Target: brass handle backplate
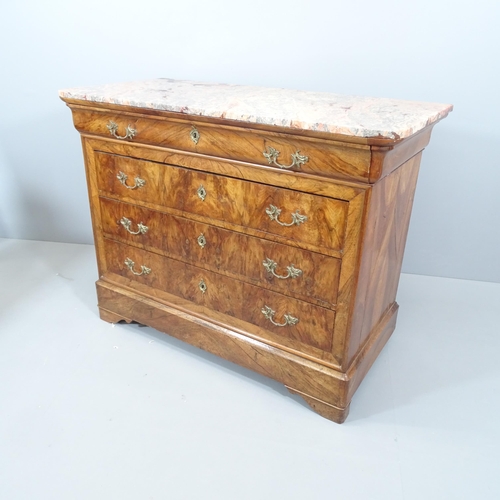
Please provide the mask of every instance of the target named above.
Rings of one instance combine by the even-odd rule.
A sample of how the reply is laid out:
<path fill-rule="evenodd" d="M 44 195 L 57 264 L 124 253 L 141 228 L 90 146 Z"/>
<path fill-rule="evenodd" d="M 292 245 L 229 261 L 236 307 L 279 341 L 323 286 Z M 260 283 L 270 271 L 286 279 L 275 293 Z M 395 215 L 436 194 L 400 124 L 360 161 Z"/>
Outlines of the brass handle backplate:
<path fill-rule="evenodd" d="M 151 273 L 151 269 L 143 265 L 141 267 L 141 272 L 136 272 L 134 269 L 135 264 L 134 261 L 129 258 L 126 258 L 125 262 L 124 262 L 127 268 L 136 276 L 147 275 Z"/>
<path fill-rule="evenodd" d="M 303 155 L 300 155 L 300 151 L 297 151 L 291 155 L 292 161 L 291 165 L 283 165 L 278 163 L 277 160 L 280 153 L 275 148 L 268 146 L 263 153 L 264 157 L 268 160 L 268 163 L 276 166 L 283 169 L 290 169 L 294 167 L 300 168 L 302 164 L 306 163 L 309 158 Z"/>
<path fill-rule="evenodd" d="M 284 323 L 277 323 L 274 319 L 275 311 L 265 304 L 261 311 L 265 317 L 267 319 L 274 325 L 280 327 L 291 325 L 296 325 L 299 321 L 299 319 L 294 317 L 289 314 L 284 314 Z"/>
<path fill-rule="evenodd" d="M 128 176 L 124 173 L 120 171 L 117 175 L 117 179 L 119 180 L 121 184 L 127 188 L 132 190 L 142 188 L 146 183 L 147 182 L 139 177 L 135 177 L 134 181 L 135 181 L 134 185 L 132 186 L 127 185 L 126 182 L 128 178 Z"/>
<path fill-rule="evenodd" d="M 118 135 L 117 130 L 118 132 L 118 124 L 115 122 L 110 120 L 107 125 L 107 128 L 112 136 L 118 139 L 125 140 L 129 140 L 133 139 L 136 135 L 137 134 L 137 130 L 133 128 L 132 127 L 131 125 L 127 125 L 125 132 L 125 135 L 123 136 Z"/>
<path fill-rule="evenodd" d="M 282 210 L 277 207 L 271 204 L 266 210 L 266 214 L 269 216 L 271 220 L 275 221 L 282 226 L 289 227 L 295 225 L 299 225 L 304 222 L 308 219 L 306 215 L 301 215 L 297 209 L 295 213 L 291 213 L 292 221 L 289 223 L 284 223 L 278 220 Z"/>
<path fill-rule="evenodd" d="M 275 272 L 277 267 L 277 263 L 271 259 L 267 258 L 263 261 L 263 265 L 267 271 L 277 278 L 280 279 L 286 279 L 290 278 L 294 279 L 302 275 L 302 270 L 295 268 L 293 264 L 287 265 L 287 275 L 280 275 Z"/>
<path fill-rule="evenodd" d="M 119 222 L 129 233 L 134 235 L 145 234 L 148 230 L 149 228 L 141 222 L 137 224 L 137 231 L 132 231 L 131 228 L 132 221 L 125 217 L 122 217 L 122 218 Z"/>

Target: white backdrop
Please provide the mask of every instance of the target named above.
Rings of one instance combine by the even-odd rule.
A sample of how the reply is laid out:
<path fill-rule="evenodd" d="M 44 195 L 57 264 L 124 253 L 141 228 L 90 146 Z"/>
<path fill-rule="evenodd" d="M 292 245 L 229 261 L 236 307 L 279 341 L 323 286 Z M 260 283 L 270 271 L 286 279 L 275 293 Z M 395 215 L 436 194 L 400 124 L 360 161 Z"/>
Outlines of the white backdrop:
<path fill-rule="evenodd" d="M 2 4 L 0 15 L 1 118 L 0 123 L 0 237 L 91 243 L 92 237 L 79 135 L 72 126 L 70 112 L 56 94 L 59 88 L 161 77 L 281 87 L 449 103 L 455 104 L 455 111 L 435 127 L 430 145 L 424 154 L 403 268 L 404 272 L 500 282 L 500 172 L 498 154 L 500 131 L 496 124 L 500 114 L 499 1 L 421 0 L 417 2 L 352 0 L 258 0 L 250 1 L 222 0 L 88 0 L 79 3 L 68 0 L 18 0 Z"/>

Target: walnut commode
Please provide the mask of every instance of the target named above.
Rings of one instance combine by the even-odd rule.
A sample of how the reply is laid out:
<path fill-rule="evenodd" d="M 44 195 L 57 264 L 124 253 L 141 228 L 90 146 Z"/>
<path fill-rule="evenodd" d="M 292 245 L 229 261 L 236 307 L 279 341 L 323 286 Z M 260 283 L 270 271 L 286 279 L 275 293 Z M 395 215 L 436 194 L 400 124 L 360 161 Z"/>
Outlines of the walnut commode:
<path fill-rule="evenodd" d="M 422 150 L 428 144 L 433 125 L 448 114 L 452 106 L 271 89 L 203 84 L 158 79 L 150 82 L 60 91 L 60 95 L 73 111 L 74 124 L 82 136 L 98 265 L 97 294 L 101 318 L 109 322 L 138 321 L 284 383 L 290 391 L 303 397 L 316 412 L 338 423 L 345 421 L 353 394 L 395 328 L 398 305 L 395 300 Z"/>

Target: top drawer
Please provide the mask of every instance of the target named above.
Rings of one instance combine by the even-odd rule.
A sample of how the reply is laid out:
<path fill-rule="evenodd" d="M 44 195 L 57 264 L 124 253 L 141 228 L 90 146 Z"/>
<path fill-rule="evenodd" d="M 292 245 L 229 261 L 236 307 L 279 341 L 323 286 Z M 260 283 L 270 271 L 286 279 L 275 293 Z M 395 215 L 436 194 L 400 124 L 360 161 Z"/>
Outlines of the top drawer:
<path fill-rule="evenodd" d="M 280 236 L 287 239 L 333 250 L 342 250 L 344 243 L 348 203 L 343 201 L 214 174 L 209 174 L 180 167 L 103 153 L 96 153 L 98 184 L 101 194 L 133 203 L 145 202 L 184 213 L 189 213 L 247 228 Z"/>
<path fill-rule="evenodd" d="M 149 118 L 139 114 L 108 111 L 88 110 L 78 107 L 73 107 L 73 120 L 78 131 L 133 142 L 161 146 L 235 160 L 249 162 L 272 167 L 319 174 L 327 176 L 368 182 L 371 156 L 369 146 L 329 142 L 322 140 L 228 126 L 214 126 L 202 122 L 168 119 L 160 116 Z"/>

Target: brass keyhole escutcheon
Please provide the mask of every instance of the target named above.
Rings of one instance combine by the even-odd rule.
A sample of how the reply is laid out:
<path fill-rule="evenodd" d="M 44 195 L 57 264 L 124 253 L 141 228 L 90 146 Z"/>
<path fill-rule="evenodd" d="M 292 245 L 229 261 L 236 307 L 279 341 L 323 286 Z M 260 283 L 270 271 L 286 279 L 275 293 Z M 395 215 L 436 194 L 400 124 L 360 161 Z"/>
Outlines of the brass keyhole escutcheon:
<path fill-rule="evenodd" d="M 200 134 L 198 130 L 195 126 L 192 126 L 192 128 L 190 132 L 190 137 L 194 144 L 197 145 L 199 141 L 200 137 Z"/>
<path fill-rule="evenodd" d="M 198 236 L 197 241 L 200 247 L 203 248 L 204 248 L 207 242 L 205 237 L 204 237 L 203 233 Z"/>
<path fill-rule="evenodd" d="M 203 185 L 200 185 L 200 186 L 197 191 L 197 194 L 199 198 L 203 201 L 204 201 L 207 195 L 207 193 Z"/>
<path fill-rule="evenodd" d="M 203 279 L 201 279 L 198 286 L 201 292 L 204 293 L 207 291 L 207 286 Z"/>

